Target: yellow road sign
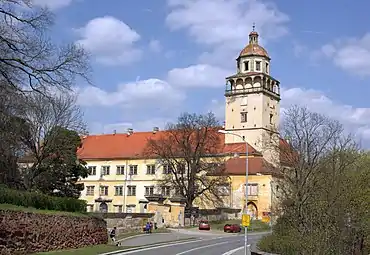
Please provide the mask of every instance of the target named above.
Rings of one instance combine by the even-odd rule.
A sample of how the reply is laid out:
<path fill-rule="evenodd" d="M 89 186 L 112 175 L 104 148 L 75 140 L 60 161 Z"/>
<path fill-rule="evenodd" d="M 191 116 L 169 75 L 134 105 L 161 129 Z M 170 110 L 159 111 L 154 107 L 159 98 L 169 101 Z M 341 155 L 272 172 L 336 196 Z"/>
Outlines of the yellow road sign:
<path fill-rule="evenodd" d="M 250 215 L 246 214 L 243 214 L 242 217 L 242 224 L 244 227 L 248 227 L 250 224 Z"/>

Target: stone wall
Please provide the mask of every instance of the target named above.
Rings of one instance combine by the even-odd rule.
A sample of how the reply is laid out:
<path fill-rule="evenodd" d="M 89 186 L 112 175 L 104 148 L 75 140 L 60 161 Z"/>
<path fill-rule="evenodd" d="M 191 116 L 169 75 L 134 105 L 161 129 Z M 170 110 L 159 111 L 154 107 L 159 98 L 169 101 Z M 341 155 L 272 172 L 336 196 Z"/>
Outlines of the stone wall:
<path fill-rule="evenodd" d="M 32 213 L 16 211 L 0 210 L 0 255 L 18 255 L 29 254 L 37 252 L 49 251 L 61 249 L 78 248 L 89 245 L 106 244 L 108 240 L 106 222 L 102 219 L 96 217 L 80 216 L 68 216 L 52 214 L 46 214 Z"/>
<path fill-rule="evenodd" d="M 117 234 L 139 230 L 141 231 L 144 224 L 148 221 L 154 222 L 153 218 L 154 214 L 148 213 L 106 213 L 102 214 L 96 213 L 95 214 L 97 217 L 102 218 L 106 221 L 108 230 L 109 230 L 114 227 L 118 228 L 117 229 Z"/>

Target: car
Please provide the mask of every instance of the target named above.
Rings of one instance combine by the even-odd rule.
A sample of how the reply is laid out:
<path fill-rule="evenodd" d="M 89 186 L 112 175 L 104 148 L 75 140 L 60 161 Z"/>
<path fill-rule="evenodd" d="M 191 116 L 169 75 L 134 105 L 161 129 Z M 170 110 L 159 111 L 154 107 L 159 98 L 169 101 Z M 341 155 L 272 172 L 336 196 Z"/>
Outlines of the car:
<path fill-rule="evenodd" d="M 200 220 L 199 226 L 199 230 L 210 230 L 210 225 L 208 221 L 204 220 L 202 220 L 201 222 Z"/>
<path fill-rule="evenodd" d="M 236 233 L 241 232 L 241 228 L 240 225 L 236 224 L 225 224 L 224 228 L 224 232 L 232 233 Z"/>

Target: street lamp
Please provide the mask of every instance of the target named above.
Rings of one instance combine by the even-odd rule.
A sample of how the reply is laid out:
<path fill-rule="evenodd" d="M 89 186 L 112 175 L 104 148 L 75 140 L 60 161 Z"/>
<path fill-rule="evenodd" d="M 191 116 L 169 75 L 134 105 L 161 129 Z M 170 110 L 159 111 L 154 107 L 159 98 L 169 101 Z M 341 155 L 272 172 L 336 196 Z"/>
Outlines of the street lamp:
<path fill-rule="evenodd" d="M 270 212 L 270 223 L 271 233 L 272 231 L 272 211 L 273 195 L 273 180 L 270 178 L 269 177 L 270 183 L 270 209 L 271 207 Z M 255 174 L 258 176 L 264 176 L 264 174 L 260 173 Z"/>
<path fill-rule="evenodd" d="M 246 189 L 245 196 L 246 203 L 245 204 L 244 213 L 247 214 L 248 198 L 248 172 L 249 168 L 248 159 L 248 150 L 249 146 L 245 138 L 240 135 L 230 132 L 223 130 L 219 130 L 218 132 L 220 133 L 232 135 L 236 136 L 240 138 L 245 142 L 246 148 L 246 176 L 245 185 Z M 248 239 L 248 230 L 247 226 L 244 226 L 245 234 L 244 232 L 245 242 L 244 246 L 245 254 L 245 255 L 249 255 L 250 254 L 249 250 Z"/>

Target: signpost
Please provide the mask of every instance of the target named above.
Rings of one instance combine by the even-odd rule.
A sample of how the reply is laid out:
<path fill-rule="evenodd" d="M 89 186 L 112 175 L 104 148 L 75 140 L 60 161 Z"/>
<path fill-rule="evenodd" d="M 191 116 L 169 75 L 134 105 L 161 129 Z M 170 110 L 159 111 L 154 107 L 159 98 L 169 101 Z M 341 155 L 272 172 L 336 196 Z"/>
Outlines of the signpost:
<path fill-rule="evenodd" d="M 242 217 L 242 226 L 247 227 L 251 226 L 250 225 L 250 215 L 248 214 L 243 214 Z"/>

